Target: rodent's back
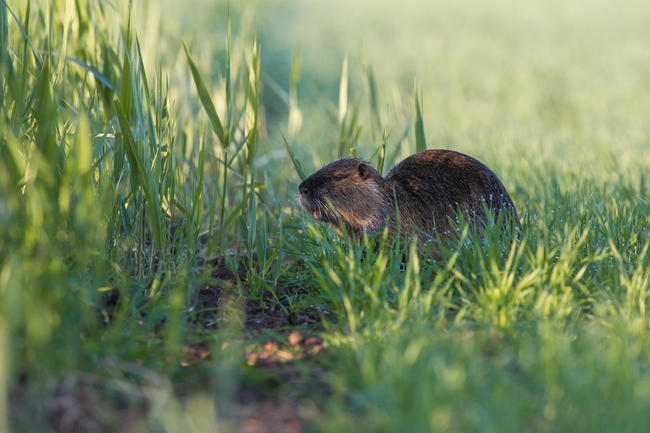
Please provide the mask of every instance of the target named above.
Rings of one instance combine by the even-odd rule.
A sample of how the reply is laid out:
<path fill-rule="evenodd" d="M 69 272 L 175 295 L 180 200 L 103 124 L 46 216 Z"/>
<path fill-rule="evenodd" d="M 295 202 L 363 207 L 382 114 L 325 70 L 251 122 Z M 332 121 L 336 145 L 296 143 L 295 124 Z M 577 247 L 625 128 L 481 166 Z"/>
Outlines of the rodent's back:
<path fill-rule="evenodd" d="M 434 149 L 418 153 L 405 159 L 391 169 L 385 179 L 390 188 L 394 188 L 402 224 L 405 229 L 414 225 L 430 234 L 434 229 L 441 234 L 451 229 L 449 218 L 453 219 L 459 210 L 466 219 L 475 224 L 483 224 L 486 218 L 484 205 L 498 215 L 503 209 L 511 213 L 516 224 L 520 225 L 514 205 L 503 185 L 496 175 L 485 165 L 472 157 L 450 150 Z"/>

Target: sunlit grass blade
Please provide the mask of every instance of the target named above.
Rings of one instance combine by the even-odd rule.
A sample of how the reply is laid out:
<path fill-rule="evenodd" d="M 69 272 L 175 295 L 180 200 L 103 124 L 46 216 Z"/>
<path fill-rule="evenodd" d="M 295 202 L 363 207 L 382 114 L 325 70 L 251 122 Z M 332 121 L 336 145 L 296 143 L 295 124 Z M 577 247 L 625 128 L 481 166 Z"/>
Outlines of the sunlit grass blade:
<path fill-rule="evenodd" d="M 380 144 L 378 151 L 377 160 L 377 171 L 381 176 L 383 172 L 384 163 L 385 159 L 386 141 L 387 137 L 386 128 L 384 128 Z"/>
<path fill-rule="evenodd" d="M 300 74 L 300 53 L 297 48 L 294 53 L 291 71 L 289 94 L 289 107 L 288 130 L 288 135 L 290 139 L 296 136 L 302 125 L 302 114 L 298 105 L 298 86 Z"/>
<path fill-rule="evenodd" d="M 343 60 L 340 78 L 339 88 L 338 107 L 338 115 L 337 119 L 338 121 L 339 127 L 341 127 L 346 116 L 348 109 L 348 89 L 349 85 L 348 70 L 348 56 L 346 55 Z"/>
<path fill-rule="evenodd" d="M 353 103 L 353 107 L 351 111 L 348 110 L 339 129 L 339 139 L 337 157 L 344 157 L 349 151 L 349 149 L 354 147 L 358 144 L 362 129 L 361 125 L 359 123 L 359 105 L 358 100 Z"/>
<path fill-rule="evenodd" d="M 215 108 L 208 90 L 189 52 L 186 45 L 183 42 L 183 46 L 185 53 L 199 97 L 214 131 L 223 146 L 227 144 L 224 129 Z"/>
<path fill-rule="evenodd" d="M 417 93 L 417 87 L 414 92 L 415 119 L 415 136 L 416 152 L 421 152 L 427 149 L 421 110 L 421 105 Z"/>
<path fill-rule="evenodd" d="M 370 110 L 374 129 L 378 131 L 382 124 L 379 111 L 378 92 L 374 71 L 371 65 L 367 64 L 363 55 L 360 56 L 361 66 L 368 89 Z"/>
<path fill-rule="evenodd" d="M 300 179 L 303 180 L 307 178 L 307 176 L 305 172 L 301 162 L 296 156 L 293 150 L 285 137 L 283 135 L 283 139 L 285 146 L 286 150 L 289 156 Z"/>

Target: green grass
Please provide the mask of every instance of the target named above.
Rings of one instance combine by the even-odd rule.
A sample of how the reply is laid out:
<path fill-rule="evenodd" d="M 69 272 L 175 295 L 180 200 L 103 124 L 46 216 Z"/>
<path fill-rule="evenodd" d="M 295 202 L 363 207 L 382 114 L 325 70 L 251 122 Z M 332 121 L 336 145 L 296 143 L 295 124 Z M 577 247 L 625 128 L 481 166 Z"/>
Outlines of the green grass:
<path fill-rule="evenodd" d="M 51 1 L 0 2 L 0 431 L 237 431 L 249 410 L 263 418 L 260 402 L 295 402 L 293 414 L 307 431 L 466 432 L 644 431 L 650 422 L 650 232 L 650 121 L 649 5 L 637 0 L 620 6 L 597 0 L 576 3 L 403 1 L 397 11 L 393 2 L 292 1 L 216 3 L 203 0 L 181 9 L 173 2 Z M 424 147 L 457 149 L 483 161 L 502 178 L 523 220 L 522 240 L 510 243 L 497 225 L 482 240 L 468 232 L 434 260 L 415 246 L 391 242 L 381 235 L 355 243 L 303 214 L 295 204 L 299 179 L 339 156 L 357 154 L 387 172 L 394 163 Z M 286 343 L 291 331 L 318 338 L 315 345 Z M 262 353 L 270 360 L 254 363 L 251 356 Z"/>

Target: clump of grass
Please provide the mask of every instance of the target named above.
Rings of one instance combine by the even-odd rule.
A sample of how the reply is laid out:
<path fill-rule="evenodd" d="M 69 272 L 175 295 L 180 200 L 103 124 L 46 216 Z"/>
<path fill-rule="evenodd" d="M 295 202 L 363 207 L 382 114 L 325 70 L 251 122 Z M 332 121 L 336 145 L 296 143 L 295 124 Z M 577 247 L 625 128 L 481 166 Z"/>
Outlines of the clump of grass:
<path fill-rule="evenodd" d="M 218 241 L 220 252 L 237 237 L 231 235 L 238 216 L 245 211 L 252 222 L 251 251 L 266 245 L 254 233 L 260 211 L 255 205 L 255 195 L 262 186 L 251 172 L 256 152 L 259 57 L 254 47 L 249 72 L 237 77 L 243 112 L 232 111 L 227 126 L 232 153 L 219 160 L 219 154 L 206 152 L 211 142 L 200 129 L 187 131 L 178 127 L 178 114 L 169 98 L 169 85 L 159 70 L 150 81 L 129 9 L 90 3 L 42 6 L 29 3 L 14 11 L 2 1 L 2 11 L 0 147 L 0 219 L 3 223 L 0 292 L 3 336 L 2 395 L 41 388 L 49 381 L 92 371 L 105 376 L 108 359 L 149 364 L 149 368 L 175 371 L 164 356 L 178 357 L 184 344 L 185 309 L 206 273 L 196 269 L 200 257 L 200 235 L 205 232 Z M 225 185 L 220 195 L 206 195 L 205 172 L 222 163 L 217 173 L 244 179 Z M 23 426 L 26 407 L 19 407 L 12 422 Z M 7 399 L 2 399 L 2 422 L 7 426 Z M 122 13 L 122 29 L 108 23 Z M 213 210 L 218 200 L 221 204 L 217 227 Z M 38 424 L 48 415 L 42 412 L 33 421 Z"/>

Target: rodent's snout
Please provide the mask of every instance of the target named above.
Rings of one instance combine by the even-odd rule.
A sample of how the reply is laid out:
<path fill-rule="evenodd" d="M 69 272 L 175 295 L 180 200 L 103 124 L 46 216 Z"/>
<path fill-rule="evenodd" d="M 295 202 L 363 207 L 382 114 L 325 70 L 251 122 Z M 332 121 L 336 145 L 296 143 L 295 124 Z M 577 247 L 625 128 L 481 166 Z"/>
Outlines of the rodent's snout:
<path fill-rule="evenodd" d="M 309 180 L 307 179 L 301 183 L 298 187 L 299 193 L 299 202 L 302 206 L 304 208 L 312 214 L 314 218 L 318 218 L 315 208 L 318 206 L 314 203 L 313 190 L 309 186 Z"/>

